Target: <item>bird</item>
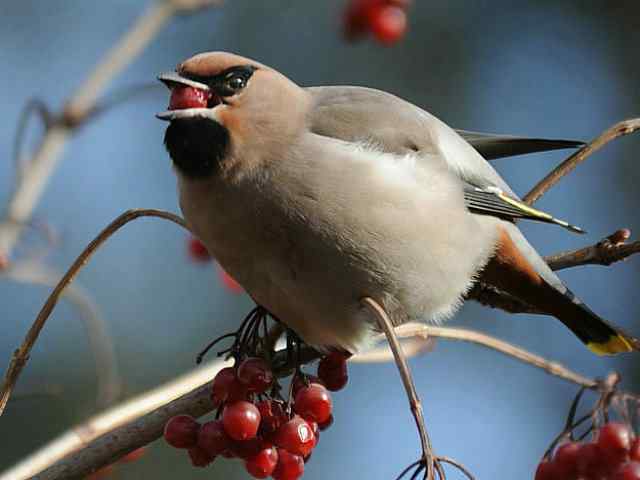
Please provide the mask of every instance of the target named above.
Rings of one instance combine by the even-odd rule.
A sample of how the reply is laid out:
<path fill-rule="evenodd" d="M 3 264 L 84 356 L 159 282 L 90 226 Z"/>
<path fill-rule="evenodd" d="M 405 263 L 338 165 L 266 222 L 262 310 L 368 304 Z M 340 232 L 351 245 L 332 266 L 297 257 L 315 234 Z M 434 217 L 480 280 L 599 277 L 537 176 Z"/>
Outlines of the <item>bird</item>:
<path fill-rule="evenodd" d="M 494 287 L 541 312 L 557 318 L 595 354 L 611 355 L 640 349 L 640 341 L 597 315 L 570 291 L 525 238 L 515 222 L 523 218 L 556 224 L 577 233 L 583 230 L 523 203 L 486 159 L 539 151 L 580 146 L 581 142 L 502 136 L 455 130 L 423 109 L 392 94 L 371 88 L 350 86 L 301 87 L 281 73 L 261 63 L 229 52 L 203 52 L 181 62 L 176 69 L 157 77 L 171 90 L 169 108 L 156 116 L 169 122 L 163 139 L 177 175 L 180 207 L 186 222 L 224 269 L 244 287 L 253 300 L 283 322 L 308 344 L 319 349 L 337 348 L 353 353 L 369 348 L 378 330 L 374 316 L 360 301 L 369 296 L 382 306 L 395 326 L 411 321 L 444 322 L 456 312 L 470 288 L 478 282 Z"/>

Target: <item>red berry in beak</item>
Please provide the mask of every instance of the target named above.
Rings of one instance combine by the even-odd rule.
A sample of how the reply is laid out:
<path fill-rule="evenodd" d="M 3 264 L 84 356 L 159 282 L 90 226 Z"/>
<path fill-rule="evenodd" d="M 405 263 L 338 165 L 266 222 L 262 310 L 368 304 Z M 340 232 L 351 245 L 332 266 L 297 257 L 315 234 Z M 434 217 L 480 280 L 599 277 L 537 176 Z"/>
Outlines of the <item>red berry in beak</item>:
<path fill-rule="evenodd" d="M 194 108 L 206 108 L 211 95 L 210 92 L 189 86 L 182 85 L 178 85 L 172 88 L 169 104 L 169 110 L 174 110 Z"/>

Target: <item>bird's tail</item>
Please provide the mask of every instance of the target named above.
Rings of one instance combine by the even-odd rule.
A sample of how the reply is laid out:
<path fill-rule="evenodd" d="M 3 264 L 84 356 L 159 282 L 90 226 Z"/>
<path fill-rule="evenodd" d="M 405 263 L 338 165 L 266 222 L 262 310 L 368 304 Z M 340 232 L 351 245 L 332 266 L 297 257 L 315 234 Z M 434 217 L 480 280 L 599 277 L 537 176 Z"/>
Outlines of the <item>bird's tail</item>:
<path fill-rule="evenodd" d="M 508 293 L 519 299 L 539 312 L 555 316 L 566 326 L 593 352 L 599 355 L 611 355 L 633 351 L 640 351 L 640 341 L 601 318 L 592 311 L 568 289 L 530 245 L 516 226 L 512 224 L 507 232 L 503 232 L 497 252 L 485 268 L 479 280 Z"/>
<path fill-rule="evenodd" d="M 571 291 L 562 292 L 552 289 L 558 297 L 549 305 L 553 305 L 551 313 L 555 316 L 566 326 L 594 353 L 600 355 L 612 355 L 636 350 L 640 350 L 640 341 L 617 327 L 602 319 L 577 298 Z"/>

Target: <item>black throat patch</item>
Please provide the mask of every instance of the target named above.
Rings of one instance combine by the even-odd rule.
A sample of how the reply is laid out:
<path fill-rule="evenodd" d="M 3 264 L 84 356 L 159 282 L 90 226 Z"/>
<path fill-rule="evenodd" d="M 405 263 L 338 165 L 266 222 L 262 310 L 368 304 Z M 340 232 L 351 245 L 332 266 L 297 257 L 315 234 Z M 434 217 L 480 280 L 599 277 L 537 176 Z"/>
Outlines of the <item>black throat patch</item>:
<path fill-rule="evenodd" d="M 191 118 L 187 119 L 172 120 L 165 133 L 164 144 L 175 165 L 181 173 L 188 177 L 196 179 L 209 177 L 216 173 L 229 148 L 230 139 L 228 130 L 218 123 L 210 119 L 202 118 Z"/>

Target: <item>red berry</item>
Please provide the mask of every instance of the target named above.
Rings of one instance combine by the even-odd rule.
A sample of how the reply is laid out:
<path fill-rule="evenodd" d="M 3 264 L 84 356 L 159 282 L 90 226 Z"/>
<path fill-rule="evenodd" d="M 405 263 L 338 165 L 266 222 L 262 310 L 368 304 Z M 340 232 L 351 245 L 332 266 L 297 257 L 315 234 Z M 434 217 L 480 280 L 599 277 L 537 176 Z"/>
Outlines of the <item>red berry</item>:
<path fill-rule="evenodd" d="M 320 438 L 320 430 L 317 422 L 308 422 L 311 428 L 314 435 L 314 444 L 313 448 L 316 449 L 314 448 L 318 445 Z M 311 451 L 304 459 L 306 464 L 307 458 L 311 455 Z"/>
<path fill-rule="evenodd" d="M 296 415 L 290 420 L 279 428 L 274 437 L 274 442 L 277 446 L 286 450 L 291 453 L 303 457 L 309 454 L 315 445 L 315 438 L 311 426 L 302 418 Z"/>
<path fill-rule="evenodd" d="M 139 447 L 139 448 L 132 451 L 127 454 L 121 458 L 120 458 L 119 462 L 126 463 L 133 462 L 138 460 L 143 456 L 145 455 L 147 451 L 145 447 Z"/>
<path fill-rule="evenodd" d="M 237 377 L 240 382 L 245 385 L 250 393 L 263 393 L 273 384 L 273 373 L 267 364 L 263 359 L 255 357 L 250 357 L 243 361 L 238 368 L 237 373 Z"/>
<path fill-rule="evenodd" d="M 635 439 L 631 446 L 629 454 L 630 458 L 630 460 L 635 461 L 640 461 L 640 437 Z"/>
<path fill-rule="evenodd" d="M 284 449 L 277 449 L 278 455 L 278 462 L 272 476 L 274 480 L 296 480 L 302 476 L 304 472 L 304 462 L 302 457 L 291 453 Z"/>
<path fill-rule="evenodd" d="M 314 435 L 316 438 L 316 444 L 319 439 L 320 432 L 319 425 L 317 422 L 313 421 L 307 421 L 307 422 L 310 426 Z"/>
<path fill-rule="evenodd" d="M 411 0 L 387 0 L 388 4 L 397 6 L 406 10 L 410 5 L 411 4 Z"/>
<path fill-rule="evenodd" d="M 606 462 L 610 467 L 624 462 L 628 457 L 632 441 L 630 429 L 625 424 L 617 422 L 611 422 L 604 425 L 599 431 L 597 439 L 598 444 L 603 453 Z"/>
<path fill-rule="evenodd" d="M 241 441 L 232 440 L 229 449 L 235 458 L 246 460 L 255 456 L 262 450 L 272 446 L 272 444 L 264 439 L 257 436 L 249 440 Z"/>
<path fill-rule="evenodd" d="M 188 454 L 194 467 L 206 467 L 215 460 L 215 456 L 211 455 L 202 448 L 197 445 L 189 449 L 188 450 Z"/>
<path fill-rule="evenodd" d="M 255 404 L 261 415 L 261 420 L 260 431 L 265 434 L 273 433 L 284 423 L 288 421 L 288 417 L 280 403 L 272 400 L 263 400 Z"/>
<path fill-rule="evenodd" d="M 168 444 L 176 448 L 190 448 L 196 445 L 198 437 L 198 433 L 201 425 L 192 417 L 188 415 L 179 415 L 173 417 L 167 421 L 164 430 L 164 438 Z"/>
<path fill-rule="evenodd" d="M 340 370 L 346 367 L 347 360 L 352 355 L 345 352 L 337 351 L 333 351 L 322 357 L 319 363 L 318 368 L 318 373 L 326 372 L 334 370 Z"/>
<path fill-rule="evenodd" d="M 325 422 L 320 423 L 319 421 L 318 426 L 318 427 L 320 431 L 325 431 L 333 424 L 334 418 L 332 414 Z"/>
<path fill-rule="evenodd" d="M 294 376 L 292 380 L 293 383 L 292 388 L 293 399 L 301 389 L 307 386 L 312 383 L 317 383 L 321 384 L 323 383 L 317 376 L 304 374 L 300 374 Z"/>
<path fill-rule="evenodd" d="M 340 352 L 332 352 L 321 359 L 318 365 L 318 376 L 327 389 L 331 391 L 337 391 L 342 389 L 348 383 L 347 360 L 347 355 Z"/>
<path fill-rule="evenodd" d="M 578 472 L 578 459 L 582 446 L 583 445 L 577 442 L 572 442 L 570 441 L 563 444 L 556 450 L 553 462 L 555 463 L 557 474 L 562 478 L 567 479 L 577 478 Z"/>
<path fill-rule="evenodd" d="M 171 95 L 168 108 L 171 110 L 194 108 L 206 108 L 210 96 L 210 92 L 189 86 L 178 85 L 172 88 Z"/>
<path fill-rule="evenodd" d="M 276 447 L 270 447 L 263 449 L 255 455 L 249 458 L 245 462 L 246 471 L 255 478 L 261 479 L 269 477 L 274 471 L 278 462 L 278 453 Z"/>
<path fill-rule="evenodd" d="M 86 476 L 84 480 L 102 480 L 108 478 L 112 474 L 114 470 L 114 466 L 112 463 L 101 468 Z"/>
<path fill-rule="evenodd" d="M 612 480 L 640 480 L 640 462 L 632 461 L 621 465 L 614 475 L 609 477 Z"/>
<path fill-rule="evenodd" d="M 222 422 L 219 420 L 204 423 L 200 430 L 198 437 L 197 445 L 211 456 L 216 456 L 221 454 L 230 447 L 231 440 L 224 429 Z"/>
<path fill-rule="evenodd" d="M 577 459 L 578 473 L 584 477 L 589 479 L 594 478 L 598 478 L 605 475 L 607 467 L 603 457 L 603 452 L 597 443 L 588 443 L 582 445 Z"/>
<path fill-rule="evenodd" d="M 188 252 L 191 259 L 197 262 L 208 262 L 211 258 L 209 253 L 207 249 L 203 243 L 198 239 L 194 237 L 190 237 L 188 241 Z"/>
<path fill-rule="evenodd" d="M 233 402 L 246 399 L 248 393 L 245 386 L 237 380 L 235 368 L 227 367 L 219 371 L 214 379 L 212 389 L 212 398 L 214 405 L 219 406 L 226 402 Z"/>
<path fill-rule="evenodd" d="M 242 293 L 244 290 L 242 286 L 232 277 L 224 270 L 220 266 L 219 270 L 219 275 L 224 287 L 232 293 Z"/>
<path fill-rule="evenodd" d="M 368 29 L 368 13 L 371 8 L 377 6 L 382 3 L 383 0 L 353 0 L 345 12 L 344 21 L 344 35 L 347 40 L 355 40 L 365 34 Z"/>
<path fill-rule="evenodd" d="M 329 393 L 323 385 L 315 383 L 311 383 L 308 387 L 302 387 L 296 395 L 293 408 L 298 414 L 306 420 L 312 421 L 320 423 L 327 421 L 330 417 L 332 413 L 332 401 Z"/>
<path fill-rule="evenodd" d="M 234 440 L 242 441 L 251 439 L 256 436 L 261 421 L 260 413 L 254 404 L 246 401 L 238 401 L 225 407 L 222 416 L 222 423 L 227 434 Z"/>
<path fill-rule="evenodd" d="M 391 45 L 399 41 L 404 35 L 407 29 L 407 17 L 405 11 L 399 7 L 391 5 L 384 5 L 372 11 L 369 15 L 369 23 L 372 33 L 380 43 L 387 45 Z"/>
<path fill-rule="evenodd" d="M 547 459 L 543 459 L 538 466 L 535 475 L 535 480 L 561 480 L 556 473 L 556 467 L 555 463 L 551 460 Z"/>

